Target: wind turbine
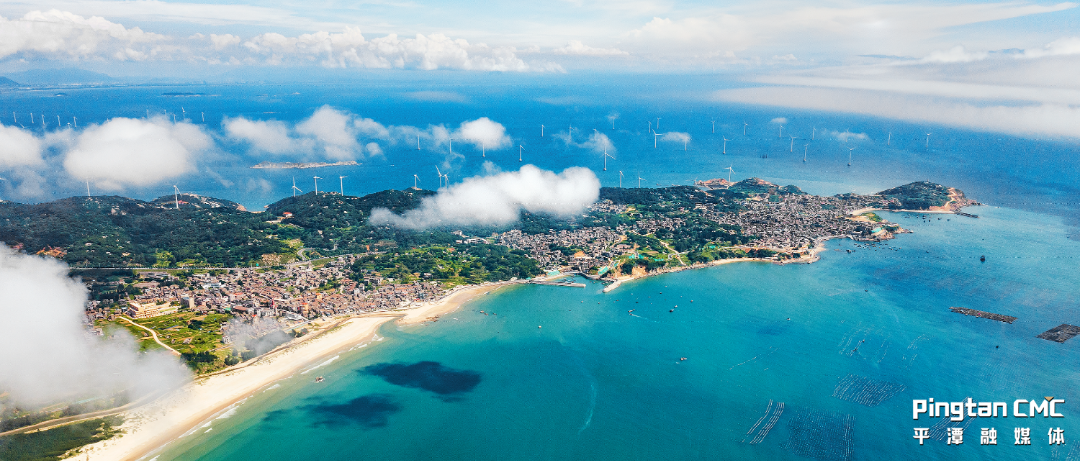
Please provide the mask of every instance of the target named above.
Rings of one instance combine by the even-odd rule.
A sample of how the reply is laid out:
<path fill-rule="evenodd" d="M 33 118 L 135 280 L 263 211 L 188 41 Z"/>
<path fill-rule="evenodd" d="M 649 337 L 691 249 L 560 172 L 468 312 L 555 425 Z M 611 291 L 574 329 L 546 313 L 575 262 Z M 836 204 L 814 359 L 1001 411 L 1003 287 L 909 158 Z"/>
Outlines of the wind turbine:
<path fill-rule="evenodd" d="M 622 171 L 620 169 L 619 174 L 619 187 L 621 188 L 623 187 L 622 183 L 623 177 L 624 176 Z"/>
<path fill-rule="evenodd" d="M 418 151 L 421 150 L 420 143 L 420 136 L 421 135 L 417 134 L 417 149 Z"/>
<path fill-rule="evenodd" d="M 607 158 L 611 158 L 611 159 L 615 160 L 615 158 L 607 153 L 606 149 L 605 147 L 604 158 L 604 171 L 607 171 L 607 166 L 606 164 Z"/>
<path fill-rule="evenodd" d="M 61 120 L 59 115 L 57 115 L 58 122 L 57 124 L 58 130 L 61 124 Z"/>
<path fill-rule="evenodd" d="M 523 160 L 522 156 L 523 146 L 519 145 L 519 162 L 522 162 Z"/>
<path fill-rule="evenodd" d="M 793 143 L 794 139 L 798 139 L 798 138 L 793 136 L 789 136 L 791 139 L 791 143 L 789 147 L 789 152 L 793 152 Z"/>
<path fill-rule="evenodd" d="M 15 112 L 13 112 L 13 117 L 15 125 L 16 124 L 18 124 L 17 120 L 17 116 Z"/>
<path fill-rule="evenodd" d="M 712 120 L 712 133 L 715 134 L 715 120 Z"/>
<path fill-rule="evenodd" d="M 850 148 L 849 149 L 849 161 L 847 165 L 850 167 L 852 163 L 851 164 L 852 158 L 852 152 L 855 148 L 856 147 L 852 147 Z"/>
<path fill-rule="evenodd" d="M 420 182 L 418 175 L 414 174 L 414 189 L 419 190 L 418 186 L 418 182 Z"/>
<path fill-rule="evenodd" d="M 932 133 L 927 133 L 926 136 L 926 146 L 924 147 L 928 148 L 928 144 L 930 137 Z"/>
<path fill-rule="evenodd" d="M 482 157 L 486 158 L 486 144 L 483 140 L 482 143 Z"/>
<path fill-rule="evenodd" d="M 730 184 L 731 180 L 731 174 L 734 172 L 732 167 L 730 164 L 729 167 L 724 170 L 727 170 L 728 172 L 728 181 Z"/>
<path fill-rule="evenodd" d="M 887 146 L 891 146 L 891 130 L 888 134 L 887 142 Z"/>
<path fill-rule="evenodd" d="M 296 186 L 295 180 L 295 177 L 293 177 L 292 191 L 293 197 L 295 197 L 297 192 L 299 191 L 302 195 L 303 192 Z"/>
<path fill-rule="evenodd" d="M 453 138 L 449 138 L 449 150 L 452 155 L 452 144 Z"/>
<path fill-rule="evenodd" d="M 657 117 L 656 120 L 657 121 L 656 126 L 657 131 L 659 127 L 659 123 L 660 117 Z"/>
<path fill-rule="evenodd" d="M 181 121 L 186 120 L 186 111 L 183 106 L 181 107 L 182 111 L 182 116 Z"/>
<path fill-rule="evenodd" d="M 90 198 L 91 196 L 89 182 L 87 179 L 86 183 L 87 191 L 87 197 Z"/>
<path fill-rule="evenodd" d="M 439 180 L 439 187 L 442 187 L 443 173 L 442 175 L 441 171 L 436 164 L 437 175 Z"/>
<path fill-rule="evenodd" d="M 313 177 L 314 180 L 315 192 L 316 197 L 318 193 L 317 184 L 317 180 L 323 178 L 316 176 Z"/>
<path fill-rule="evenodd" d="M 782 132 L 783 126 L 781 125 L 780 124 L 779 129 L 778 138 L 782 138 Z"/>
<path fill-rule="evenodd" d="M 811 140 L 814 140 L 816 137 L 816 127 L 813 127 L 812 133 L 812 137 Z"/>
<path fill-rule="evenodd" d="M 652 120 L 648 121 L 649 128 L 649 132 L 652 133 L 654 132 L 652 128 Z"/>
<path fill-rule="evenodd" d="M 77 128 L 77 118 L 73 116 L 73 123 L 75 128 Z"/>
<path fill-rule="evenodd" d="M 642 187 L 641 186 L 641 182 L 643 179 L 639 174 L 637 179 L 638 181 L 638 188 Z"/>
<path fill-rule="evenodd" d="M 178 197 L 179 191 L 177 185 L 173 184 L 174 190 L 174 196 L 175 208 L 179 210 L 179 206 Z"/>
<path fill-rule="evenodd" d="M 202 122 L 205 123 L 205 112 L 201 112 L 201 114 Z"/>
<path fill-rule="evenodd" d="M 542 123 L 541 128 L 541 137 L 544 137 L 544 126 Z"/>
<path fill-rule="evenodd" d="M 572 142 L 572 125 L 570 125 L 568 129 L 568 142 Z"/>
<path fill-rule="evenodd" d="M 748 124 L 748 123 L 744 121 L 744 133 L 743 131 L 744 136 L 746 135 L 746 131 Z"/>
<path fill-rule="evenodd" d="M 343 185 L 343 178 L 348 177 L 346 176 L 339 176 L 339 185 L 341 193 L 341 194 L 344 198 Z"/>
<path fill-rule="evenodd" d="M 807 160 L 807 152 L 809 144 L 806 144 L 804 147 L 804 155 L 803 162 L 805 163 Z"/>
<path fill-rule="evenodd" d="M 684 139 L 684 151 L 688 150 L 687 149 L 688 142 L 690 139 L 689 135 L 688 137 Z"/>
<path fill-rule="evenodd" d="M 657 137 L 661 135 L 661 134 L 654 132 L 654 149 L 657 148 Z"/>
<path fill-rule="evenodd" d="M 31 111 L 30 115 L 31 119 L 31 123 L 34 124 L 35 122 L 35 120 L 33 116 L 33 114 Z"/>

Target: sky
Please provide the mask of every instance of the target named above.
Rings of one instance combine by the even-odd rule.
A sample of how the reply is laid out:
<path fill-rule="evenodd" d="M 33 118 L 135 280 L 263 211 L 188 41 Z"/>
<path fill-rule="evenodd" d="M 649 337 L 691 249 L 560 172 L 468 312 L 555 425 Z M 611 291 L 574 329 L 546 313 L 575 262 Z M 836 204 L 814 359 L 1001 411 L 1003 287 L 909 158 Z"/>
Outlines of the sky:
<path fill-rule="evenodd" d="M 1080 80 L 1080 10 L 1074 2 L 892 2 L 852 0 L 809 2 L 774 1 L 724 2 L 645 0 L 460 2 L 404 0 L 233 3 L 142 0 L 8 0 L 0 3 L 0 73 L 15 73 L 35 68 L 76 67 L 121 76 L 161 78 L 283 72 L 287 75 L 310 75 L 311 69 L 336 69 L 336 75 L 362 74 L 371 69 L 519 73 L 715 73 L 742 86 L 700 96 L 721 101 L 856 113 L 1039 135 L 1076 137 L 1080 119 Z"/>
<path fill-rule="evenodd" d="M 227 80 L 238 75 L 304 80 L 325 74 L 344 79 L 373 75 L 407 84 L 419 74 L 473 81 L 512 75 L 520 82 L 606 82 L 604 74 L 670 76 L 670 94 L 689 100 L 776 108 L 779 114 L 792 110 L 864 115 L 925 125 L 939 125 L 1074 143 L 1080 135 L 1080 3 L 1063 2 L 981 1 L 956 2 L 790 1 L 718 2 L 648 0 L 459 2 L 402 0 L 232 3 L 143 0 L 6 0 L 0 3 L 0 75 L 22 76 L 35 69 L 78 68 L 128 79 Z M 238 145 L 271 160 L 356 160 L 380 155 L 383 149 L 419 137 L 440 147 L 452 138 L 496 149 L 514 147 L 501 122 L 476 114 L 458 124 L 393 125 L 325 103 L 304 122 L 231 116 L 218 127 L 199 126 L 158 116 L 140 120 L 119 118 L 40 134 L 15 125 L 0 126 L 0 174 L 9 197 L 24 199 L 45 198 L 49 174 L 61 166 L 66 175 L 98 190 L 117 192 L 161 184 L 193 171 L 222 145 Z M 600 151 L 614 147 L 606 137 L 578 145 Z M 700 85 L 702 76 L 716 76 L 716 86 Z"/>

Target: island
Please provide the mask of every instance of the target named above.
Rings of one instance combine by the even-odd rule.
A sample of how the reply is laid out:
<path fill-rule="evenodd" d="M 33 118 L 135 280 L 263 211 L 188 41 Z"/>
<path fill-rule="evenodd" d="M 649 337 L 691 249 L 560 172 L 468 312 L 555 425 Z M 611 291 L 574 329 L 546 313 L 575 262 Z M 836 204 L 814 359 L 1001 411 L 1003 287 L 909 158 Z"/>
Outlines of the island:
<path fill-rule="evenodd" d="M 780 186 L 755 177 L 734 183 L 719 179 L 688 186 L 656 188 L 601 187 L 598 200 L 572 219 L 522 212 L 518 222 L 503 226 L 449 227 L 410 231 L 368 222 L 374 208 L 400 213 L 415 208 L 438 192 L 414 188 L 382 191 L 359 197 L 324 191 L 285 198 L 254 214 L 235 202 L 192 194 L 170 195 L 147 201 L 115 196 L 73 197 L 40 204 L 0 203 L 0 241 L 19 250 L 64 261 L 89 289 L 85 315 L 89 332 L 100 335 L 123 328 L 143 347 L 172 350 L 195 374 L 210 378 L 200 389 L 216 392 L 204 407 L 186 407 L 191 425 L 272 379 L 278 379 L 338 346 L 367 339 L 386 321 L 419 322 L 435 319 L 471 298 L 510 284 L 550 280 L 571 273 L 607 282 L 606 292 L 631 279 L 718 264 L 746 261 L 776 263 L 815 262 L 828 239 L 842 238 L 875 244 L 909 231 L 875 213 L 880 210 L 962 213 L 961 208 L 976 204 L 957 189 L 926 182 L 913 183 L 872 194 L 811 195 L 792 185 Z M 150 416 L 127 409 L 139 403 L 124 395 L 113 395 L 89 403 L 62 403 L 39 409 L 10 406 L 0 417 L 0 433 L 25 435 L 27 444 L 37 443 L 30 431 L 85 417 L 72 439 L 85 444 L 113 435 L 116 427 L 132 429 L 116 416 L 126 414 L 144 423 Z M 247 367 L 284 350 L 291 359 L 275 359 L 280 367 Z M 169 427 L 150 425 L 131 441 Z M 239 321 L 249 336 L 231 334 Z M 312 337 L 338 338 L 306 346 Z"/>
<path fill-rule="evenodd" d="M 342 161 L 330 163 L 320 162 L 273 162 L 265 161 L 250 167 L 254 169 L 302 169 L 328 167 L 339 166 L 356 166 L 360 163 L 353 161 Z"/>

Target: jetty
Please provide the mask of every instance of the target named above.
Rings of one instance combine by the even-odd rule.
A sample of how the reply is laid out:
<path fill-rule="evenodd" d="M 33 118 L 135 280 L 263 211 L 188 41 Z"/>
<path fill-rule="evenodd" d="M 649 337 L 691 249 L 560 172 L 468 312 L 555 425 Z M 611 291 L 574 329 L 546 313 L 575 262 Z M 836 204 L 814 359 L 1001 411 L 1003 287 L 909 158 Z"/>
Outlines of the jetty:
<path fill-rule="evenodd" d="M 1036 336 L 1039 338 L 1062 343 L 1063 343 L 1069 339 L 1080 334 L 1080 327 L 1067 324 L 1061 324 Z"/>
<path fill-rule="evenodd" d="M 979 218 L 979 216 L 977 215 L 964 212 L 960 211 L 955 211 L 954 214 L 971 218 Z"/>
<path fill-rule="evenodd" d="M 566 282 L 558 281 L 531 280 L 527 283 L 542 285 L 558 286 L 573 287 L 577 287 L 584 288 L 587 286 L 583 283 Z"/>
<path fill-rule="evenodd" d="M 1016 317 L 987 312 L 979 310 L 960 307 L 950 307 L 950 311 L 970 316 L 989 319 L 1011 324 L 1018 318 Z"/>

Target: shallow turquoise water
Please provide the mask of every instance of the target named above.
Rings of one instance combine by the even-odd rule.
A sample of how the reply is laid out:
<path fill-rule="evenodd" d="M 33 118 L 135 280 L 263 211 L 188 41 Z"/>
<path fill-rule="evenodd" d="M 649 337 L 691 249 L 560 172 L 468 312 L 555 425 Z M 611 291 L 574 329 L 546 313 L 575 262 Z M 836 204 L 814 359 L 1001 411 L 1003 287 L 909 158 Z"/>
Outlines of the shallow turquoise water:
<path fill-rule="evenodd" d="M 385 339 L 340 355 L 339 359 L 305 375 L 297 375 L 245 401 L 234 410 L 156 454 L 158 460 L 441 459 L 808 459 L 798 455 L 799 434 L 819 427 L 800 425 L 800 414 L 826 415 L 825 438 L 847 414 L 853 418 L 850 459 L 1074 459 L 1073 445 L 1048 447 L 1046 432 L 1051 426 L 1064 428 L 1067 442 L 1080 433 L 1075 417 L 1077 338 L 1061 345 L 1034 336 L 1061 323 L 1078 324 L 1080 243 L 1068 239 L 1059 218 L 999 208 L 971 208 L 981 219 L 931 215 L 928 221 L 911 214 L 884 214 L 914 231 L 877 248 L 831 240 L 821 262 L 810 265 L 734 264 L 643 279 L 604 295 L 601 284 L 589 282 L 586 289 L 540 286 L 518 286 L 485 297 L 433 324 L 400 328 L 389 324 L 379 332 Z M 1051 395 L 1066 400 L 1064 419 L 979 419 L 968 427 L 962 447 L 930 439 L 920 447 L 911 430 L 937 421 L 911 421 L 911 399 L 935 398 L 940 401 L 1033 399 Z M 904 390 L 873 408 L 831 396 L 840 379 L 852 375 L 904 385 Z M 747 432 L 765 413 L 770 401 L 786 403 L 784 412 L 759 444 L 748 444 Z M 948 306 L 962 306 L 1020 317 L 1012 325 L 951 313 Z M 1012 446 L 1015 426 L 1031 428 L 1033 446 Z M 996 427 L 999 446 L 979 446 L 979 427 Z M 818 454 L 818 459 L 844 459 L 836 450 Z M 312 383 L 315 375 L 325 376 L 326 383 Z"/>

